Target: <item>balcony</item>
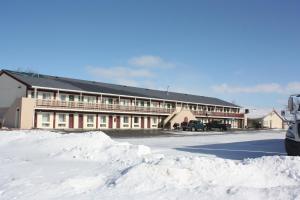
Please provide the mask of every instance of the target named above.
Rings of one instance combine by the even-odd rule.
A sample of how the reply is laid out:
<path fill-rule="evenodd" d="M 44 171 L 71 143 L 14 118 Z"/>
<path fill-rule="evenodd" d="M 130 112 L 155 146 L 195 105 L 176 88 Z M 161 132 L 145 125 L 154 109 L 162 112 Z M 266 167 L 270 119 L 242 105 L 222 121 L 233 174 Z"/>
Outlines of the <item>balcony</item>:
<path fill-rule="evenodd" d="M 213 117 L 230 118 L 244 118 L 244 114 L 242 113 L 230 113 L 218 112 L 214 112 L 198 111 L 192 111 L 193 114 L 197 116 L 209 117 Z"/>
<path fill-rule="evenodd" d="M 146 107 L 132 106 L 125 106 L 117 104 L 101 104 L 97 103 L 75 102 L 66 101 L 48 100 L 41 100 L 37 99 L 36 102 L 36 108 L 43 109 L 60 109 L 64 110 L 81 111 L 86 111 L 99 112 L 103 111 L 108 112 L 112 112 L 133 113 L 147 113 L 160 114 L 164 114 L 168 115 L 174 112 L 176 110 L 172 108 L 171 109 L 163 108 Z"/>

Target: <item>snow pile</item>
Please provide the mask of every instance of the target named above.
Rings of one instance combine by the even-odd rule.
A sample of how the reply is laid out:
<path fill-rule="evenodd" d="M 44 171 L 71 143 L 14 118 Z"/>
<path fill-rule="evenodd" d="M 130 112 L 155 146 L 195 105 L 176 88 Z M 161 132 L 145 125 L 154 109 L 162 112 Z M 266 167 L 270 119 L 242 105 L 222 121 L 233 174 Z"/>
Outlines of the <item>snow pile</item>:
<path fill-rule="evenodd" d="M 84 134 L 70 134 L 66 135 L 44 131 L 0 131 L 0 199 L 116 199 L 243 199 L 300 199 L 300 158 L 285 157 L 281 156 L 266 157 L 236 161 L 217 158 L 209 158 L 193 156 L 166 156 L 159 154 L 153 154 L 149 148 L 145 146 L 116 142 L 112 140 L 102 132 L 92 132 Z"/>

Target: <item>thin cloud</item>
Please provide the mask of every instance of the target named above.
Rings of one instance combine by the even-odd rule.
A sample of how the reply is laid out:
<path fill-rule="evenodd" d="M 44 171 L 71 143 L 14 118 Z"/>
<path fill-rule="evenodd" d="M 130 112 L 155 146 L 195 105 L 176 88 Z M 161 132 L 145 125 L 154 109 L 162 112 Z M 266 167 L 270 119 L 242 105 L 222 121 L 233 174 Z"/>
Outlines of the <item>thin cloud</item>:
<path fill-rule="evenodd" d="M 285 85 L 281 85 L 277 83 L 272 83 L 260 84 L 252 86 L 229 85 L 225 83 L 224 84 L 212 86 L 212 88 L 215 92 L 226 93 L 272 93 L 283 94 L 296 93 L 300 93 L 300 82 L 292 82 Z"/>
<path fill-rule="evenodd" d="M 146 67 L 151 68 L 149 67 L 167 68 L 171 68 L 175 66 L 176 65 L 170 62 L 166 61 L 160 57 L 158 56 L 146 55 L 142 55 L 144 56 L 134 57 L 130 59 L 129 59 L 128 63 L 133 66 L 138 67 Z"/>
<path fill-rule="evenodd" d="M 124 67 L 88 67 L 88 71 L 91 75 L 95 76 L 104 77 L 110 79 L 116 79 L 139 78 L 149 78 L 154 76 L 154 74 L 148 70 L 146 69 L 135 69 Z"/>

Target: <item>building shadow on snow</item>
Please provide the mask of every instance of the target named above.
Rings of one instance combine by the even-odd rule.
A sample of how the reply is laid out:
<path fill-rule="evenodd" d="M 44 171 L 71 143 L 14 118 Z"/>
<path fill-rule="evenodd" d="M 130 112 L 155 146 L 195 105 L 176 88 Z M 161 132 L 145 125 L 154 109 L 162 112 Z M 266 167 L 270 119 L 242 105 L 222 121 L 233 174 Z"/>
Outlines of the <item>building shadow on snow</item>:
<path fill-rule="evenodd" d="M 241 142 L 230 143 L 216 144 L 206 145 L 192 146 L 188 146 L 180 148 L 176 148 L 176 150 L 188 152 L 192 153 L 205 154 L 214 155 L 221 158 L 229 159 L 240 160 L 248 158 L 256 158 L 264 156 L 286 155 L 284 144 L 284 140 L 280 139 L 272 139 L 270 140 L 261 140 Z"/>

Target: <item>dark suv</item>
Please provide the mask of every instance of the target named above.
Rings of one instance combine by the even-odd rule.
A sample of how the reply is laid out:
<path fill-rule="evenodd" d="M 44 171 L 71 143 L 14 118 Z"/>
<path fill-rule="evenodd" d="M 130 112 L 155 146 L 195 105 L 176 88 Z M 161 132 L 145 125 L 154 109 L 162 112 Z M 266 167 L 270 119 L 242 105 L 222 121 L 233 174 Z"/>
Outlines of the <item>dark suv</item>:
<path fill-rule="evenodd" d="M 229 124 L 225 124 L 218 121 L 214 121 L 210 122 L 206 124 L 204 125 L 206 125 L 206 129 L 210 131 L 210 130 L 214 129 L 218 129 L 222 131 L 226 131 L 230 129 L 231 129 L 231 125 Z"/>
<path fill-rule="evenodd" d="M 205 129 L 205 125 L 201 122 L 196 120 L 193 120 L 189 121 L 189 123 L 185 122 L 181 123 L 181 127 L 184 131 L 188 130 L 189 131 L 197 131 L 201 130 L 204 131 Z"/>

